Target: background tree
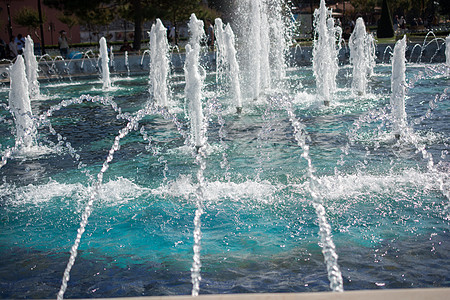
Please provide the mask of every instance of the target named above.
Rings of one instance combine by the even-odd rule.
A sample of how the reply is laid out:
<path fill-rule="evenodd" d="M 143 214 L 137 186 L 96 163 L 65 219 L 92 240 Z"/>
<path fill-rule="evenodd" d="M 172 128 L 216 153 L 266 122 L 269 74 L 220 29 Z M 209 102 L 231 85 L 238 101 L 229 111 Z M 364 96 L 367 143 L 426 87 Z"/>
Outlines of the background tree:
<path fill-rule="evenodd" d="M 68 27 L 70 37 L 72 37 L 72 27 L 80 23 L 77 17 L 73 15 L 67 15 L 63 14 L 59 16 L 58 19 L 60 21 Z"/>
<path fill-rule="evenodd" d="M 73 15 L 78 20 L 78 24 L 85 26 L 91 32 L 97 33 L 102 26 L 106 26 L 112 22 L 116 16 L 115 11 L 115 2 L 112 0 L 72 0 L 68 1 L 64 0 L 44 0 L 44 5 L 61 10 L 66 15 Z M 97 40 L 98 42 L 99 36 Z"/>
<path fill-rule="evenodd" d="M 387 2 L 387 0 L 383 0 L 381 16 L 378 22 L 377 35 L 378 38 L 389 38 L 394 36 L 394 33 L 392 19 Z"/>
<path fill-rule="evenodd" d="M 133 47 L 136 51 L 140 49 L 143 35 L 142 28 L 142 24 L 146 21 L 154 20 L 157 17 L 163 14 L 160 8 L 159 3 L 161 1 L 151 0 L 134 0 L 130 1 L 122 0 L 116 0 L 116 7 L 118 15 L 125 20 L 131 21 L 135 24 L 134 33 Z"/>
<path fill-rule="evenodd" d="M 450 0 L 441 0 L 437 1 L 439 4 L 439 11 L 440 13 L 448 18 L 450 17 Z"/>
<path fill-rule="evenodd" d="M 217 10 L 208 7 L 203 4 L 201 0 L 166 0 L 164 1 L 159 1 L 161 10 L 165 12 L 161 17 L 171 21 L 175 25 L 178 30 L 180 24 L 188 21 L 192 13 L 195 13 L 198 19 L 202 19 L 204 20 L 209 19 L 213 20 L 221 15 Z"/>
<path fill-rule="evenodd" d="M 118 15 L 126 20 L 132 21 L 135 26 L 134 39 L 133 43 L 134 49 L 139 50 L 142 38 L 142 23 L 146 20 L 154 19 L 158 13 L 158 4 L 162 0 L 133 0 L 129 1 L 123 0 L 73 0 L 69 1 L 63 0 L 44 0 L 44 3 L 49 6 L 61 10 L 66 14 L 73 14 L 79 19 L 80 23 L 87 27 L 91 31 L 97 31 L 100 26 L 105 26 L 112 22 Z"/>
<path fill-rule="evenodd" d="M 17 24 L 24 27 L 27 27 L 28 30 L 34 32 L 35 36 L 40 40 L 41 40 L 41 38 L 37 31 L 40 25 L 46 22 L 46 17 L 44 14 L 42 18 L 43 19 L 40 23 L 38 11 L 32 8 L 26 7 L 22 7 L 13 17 L 13 21 Z"/>

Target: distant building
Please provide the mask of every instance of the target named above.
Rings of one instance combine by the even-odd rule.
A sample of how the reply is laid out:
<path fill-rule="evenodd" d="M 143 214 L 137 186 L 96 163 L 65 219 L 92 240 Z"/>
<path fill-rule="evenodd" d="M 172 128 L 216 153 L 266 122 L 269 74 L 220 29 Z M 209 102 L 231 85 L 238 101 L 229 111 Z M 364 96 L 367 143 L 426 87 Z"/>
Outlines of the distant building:
<path fill-rule="evenodd" d="M 20 32 L 25 38 L 28 34 L 32 38 L 36 45 L 40 45 L 40 41 L 33 31 L 29 31 L 28 28 L 20 26 L 14 23 L 14 17 L 22 8 L 27 7 L 32 9 L 38 11 L 38 0 L 0 0 L 0 36 L 5 42 L 10 40 L 9 34 L 8 9 L 11 19 L 12 35 L 17 36 Z M 69 30 L 68 26 L 60 21 L 59 21 L 58 17 L 62 15 L 61 11 L 49 7 L 43 4 L 41 0 L 41 6 L 42 14 L 47 18 L 43 25 L 44 33 L 44 41 L 45 45 L 57 45 L 58 41 L 59 33 L 61 30 L 65 30 L 70 41 L 70 43 L 80 43 L 80 25 L 75 25 Z M 37 33 L 40 37 L 40 31 L 38 27 Z"/>

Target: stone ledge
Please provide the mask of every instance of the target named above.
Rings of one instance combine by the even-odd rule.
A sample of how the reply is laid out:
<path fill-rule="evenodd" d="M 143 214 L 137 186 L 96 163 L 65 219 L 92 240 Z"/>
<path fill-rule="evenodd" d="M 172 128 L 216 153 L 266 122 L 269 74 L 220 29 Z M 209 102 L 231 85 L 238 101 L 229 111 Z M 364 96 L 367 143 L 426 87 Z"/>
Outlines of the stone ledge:
<path fill-rule="evenodd" d="M 328 300 L 378 300 L 437 300 L 450 299 L 450 288 L 422 288 L 412 289 L 391 289 L 369 290 L 346 291 L 342 293 L 332 292 L 302 293 L 272 293 L 250 294 L 227 294 L 201 295 L 197 297 L 187 296 L 165 296 L 116 298 L 102 298 L 102 300 L 185 300 L 189 299 L 208 300 L 251 300 L 255 299 L 262 300 Z"/>

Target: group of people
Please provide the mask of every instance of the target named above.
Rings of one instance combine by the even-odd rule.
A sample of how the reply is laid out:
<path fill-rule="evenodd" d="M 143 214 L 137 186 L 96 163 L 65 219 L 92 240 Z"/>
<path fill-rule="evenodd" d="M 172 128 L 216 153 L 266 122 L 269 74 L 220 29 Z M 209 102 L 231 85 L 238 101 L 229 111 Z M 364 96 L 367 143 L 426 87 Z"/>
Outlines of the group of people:
<path fill-rule="evenodd" d="M 4 40 L 0 39 L 0 59 L 13 59 L 20 54 L 24 54 L 23 53 L 25 46 L 25 40 L 21 33 L 16 36 L 11 36 L 9 43 L 6 43 Z"/>
<path fill-rule="evenodd" d="M 16 36 L 11 36 L 9 43 L 7 43 L 2 39 L 0 39 L 0 59 L 8 59 L 12 60 L 19 55 L 23 54 L 25 46 L 25 38 L 20 33 Z M 60 52 L 62 57 L 67 58 L 68 55 L 69 45 L 65 30 L 60 30 L 60 36 L 58 39 L 58 44 Z"/>
<path fill-rule="evenodd" d="M 399 32 L 403 32 L 406 28 L 406 21 L 403 15 L 399 19 L 398 15 L 395 15 L 393 23 L 394 28 L 394 32 L 397 34 Z"/>
<path fill-rule="evenodd" d="M 25 45 L 25 40 L 21 33 L 16 36 L 12 36 L 8 44 L 4 41 L 0 39 L 0 59 L 13 59 L 17 56 L 23 53 Z M 58 40 L 58 46 L 61 56 L 66 59 L 69 54 L 69 42 L 65 30 L 61 30 Z M 206 22 L 206 38 L 204 42 L 209 48 L 210 50 L 214 50 L 214 44 L 215 40 L 214 33 L 214 28 L 211 20 L 207 19 Z M 168 27 L 168 38 L 170 42 L 174 45 L 176 45 L 178 41 L 178 38 L 175 26 Z M 133 49 L 127 40 L 124 40 L 124 43 L 120 49 L 121 52 L 132 51 Z"/>
<path fill-rule="evenodd" d="M 208 46 L 210 50 L 214 50 L 214 43 L 215 39 L 214 32 L 214 27 L 212 22 L 209 18 L 206 21 L 206 28 L 205 32 L 206 34 L 206 38 L 203 42 L 204 45 Z M 176 45 L 178 45 L 178 34 L 175 26 L 168 26 L 167 29 L 167 36 L 169 43 L 170 43 L 175 46 Z"/>

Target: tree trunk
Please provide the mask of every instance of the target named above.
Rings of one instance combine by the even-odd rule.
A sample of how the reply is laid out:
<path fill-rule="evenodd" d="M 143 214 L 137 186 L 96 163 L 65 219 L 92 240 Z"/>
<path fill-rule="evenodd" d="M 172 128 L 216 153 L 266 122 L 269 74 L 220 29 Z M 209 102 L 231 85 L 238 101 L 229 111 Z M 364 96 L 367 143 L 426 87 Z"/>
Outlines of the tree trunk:
<path fill-rule="evenodd" d="M 142 5 L 141 0 L 132 0 L 132 2 L 134 13 L 134 20 L 135 26 L 134 37 L 133 46 L 134 50 L 140 50 L 142 37 Z"/>
<path fill-rule="evenodd" d="M 38 11 L 40 27 L 41 39 L 40 37 L 41 47 L 41 53 L 42 55 L 46 54 L 44 38 L 43 21 L 42 17 L 41 2 L 42 1 L 38 0 L 37 3 L 38 7 Z"/>

